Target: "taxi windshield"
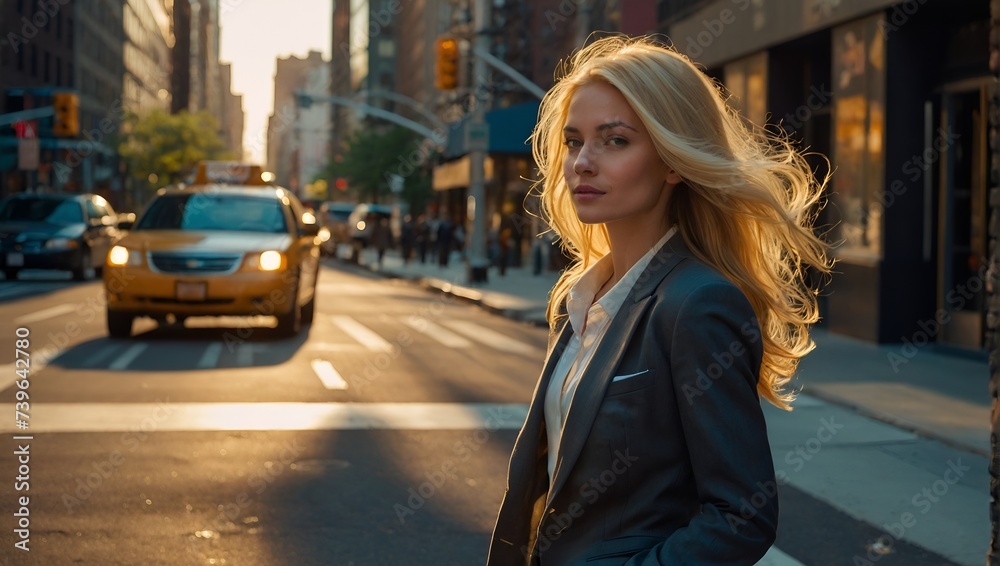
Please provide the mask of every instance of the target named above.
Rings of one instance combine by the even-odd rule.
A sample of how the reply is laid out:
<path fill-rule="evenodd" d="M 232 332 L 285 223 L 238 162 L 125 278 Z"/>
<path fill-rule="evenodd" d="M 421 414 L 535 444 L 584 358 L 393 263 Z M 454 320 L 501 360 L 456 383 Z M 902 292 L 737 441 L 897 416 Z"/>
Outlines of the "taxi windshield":
<path fill-rule="evenodd" d="M 198 194 L 163 195 L 155 200 L 136 225 L 135 230 L 210 230 L 282 233 L 287 231 L 285 221 L 280 202 L 275 199 L 233 195 Z"/>

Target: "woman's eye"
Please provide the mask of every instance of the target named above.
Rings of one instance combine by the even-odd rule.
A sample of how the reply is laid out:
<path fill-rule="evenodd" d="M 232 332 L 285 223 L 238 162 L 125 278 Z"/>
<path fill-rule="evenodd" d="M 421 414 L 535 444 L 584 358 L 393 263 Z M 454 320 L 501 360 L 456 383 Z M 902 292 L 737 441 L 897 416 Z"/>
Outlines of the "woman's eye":
<path fill-rule="evenodd" d="M 624 138 L 620 137 L 613 137 L 608 139 L 606 143 L 611 146 L 623 146 L 627 145 L 628 141 Z"/>
<path fill-rule="evenodd" d="M 580 147 L 581 144 L 580 144 L 579 140 L 573 139 L 566 139 L 563 144 L 570 148 L 576 148 Z"/>

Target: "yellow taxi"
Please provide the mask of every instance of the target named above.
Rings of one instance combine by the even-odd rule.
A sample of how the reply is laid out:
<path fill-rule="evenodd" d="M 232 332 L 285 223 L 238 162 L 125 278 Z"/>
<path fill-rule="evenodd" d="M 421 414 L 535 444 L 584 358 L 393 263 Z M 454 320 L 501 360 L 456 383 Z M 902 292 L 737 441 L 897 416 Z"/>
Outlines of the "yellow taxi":
<path fill-rule="evenodd" d="M 319 225 L 294 194 L 280 187 L 207 183 L 160 190 L 125 236 L 108 253 L 103 274 L 107 303 L 107 328 L 111 337 L 130 337 L 134 318 L 145 316 L 162 323 L 171 315 L 181 323 L 189 316 L 246 316 L 265 315 L 277 317 L 277 330 L 283 337 L 298 334 L 303 323 L 311 322 L 314 312 L 319 263 Z"/>

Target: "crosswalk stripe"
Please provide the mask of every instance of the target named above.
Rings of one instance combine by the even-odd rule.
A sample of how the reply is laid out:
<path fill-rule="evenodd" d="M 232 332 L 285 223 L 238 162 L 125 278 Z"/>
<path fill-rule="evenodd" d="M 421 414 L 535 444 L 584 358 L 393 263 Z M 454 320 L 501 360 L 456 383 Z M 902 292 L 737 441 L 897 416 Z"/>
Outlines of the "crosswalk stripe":
<path fill-rule="evenodd" d="M 110 344 L 96 351 L 94 355 L 84 360 L 82 366 L 88 368 L 95 368 L 102 364 L 113 355 L 121 349 L 117 344 Z"/>
<path fill-rule="evenodd" d="M 346 382 L 329 361 L 318 359 L 313 359 L 311 365 L 313 370 L 327 389 L 333 389 L 342 390 L 347 389 L 348 385 Z"/>
<path fill-rule="evenodd" d="M 444 403 L 163 403 L 33 403 L 31 409 L 31 433 L 104 432 L 124 432 L 134 430 L 141 424 L 144 432 L 163 432 L 228 431 L 232 430 L 251 431 L 362 430 L 518 430 L 527 416 L 526 404 Z M 0 433 L 16 432 L 14 418 L 0 419 Z M 9 415 L 14 414 L 14 404 L 0 404 L 0 414 Z"/>
<path fill-rule="evenodd" d="M 40 310 L 30 314 L 24 315 L 14 319 L 14 324 L 21 325 L 33 323 L 76 311 L 76 306 L 72 304 L 60 304 L 52 307 Z"/>
<path fill-rule="evenodd" d="M 202 355 L 197 364 L 197 368 L 204 369 L 215 367 L 217 365 L 222 349 L 222 343 L 215 342 L 208 345 Z"/>
<path fill-rule="evenodd" d="M 341 315 L 334 315 L 331 318 L 334 323 L 370 350 L 375 351 L 391 351 L 392 347 L 390 343 L 370 329 L 349 316 Z"/>
<path fill-rule="evenodd" d="M 804 566 L 802 563 L 785 553 L 776 547 L 772 546 L 761 560 L 757 562 L 756 566 Z"/>
<path fill-rule="evenodd" d="M 242 344 L 237 347 L 236 352 L 236 364 L 241 367 L 250 367 L 253 363 L 253 357 L 254 349 L 252 345 L 246 344 Z"/>
<path fill-rule="evenodd" d="M 123 370 L 148 347 L 146 344 L 134 344 L 113 362 L 109 365 L 109 369 L 114 370 Z"/>
<path fill-rule="evenodd" d="M 338 352 L 366 350 L 364 346 L 358 344 L 332 343 L 318 342 L 316 343 L 308 343 L 307 345 L 309 350 L 316 351 L 325 351 Z"/>
<path fill-rule="evenodd" d="M 443 324 L 476 341 L 497 349 L 513 353 L 528 355 L 541 354 L 541 350 L 523 343 L 491 329 L 468 321 L 447 321 Z"/>
<path fill-rule="evenodd" d="M 419 317 L 410 317 L 403 320 L 404 324 L 432 338 L 445 346 L 453 348 L 466 348 L 472 346 L 472 342 L 448 330 L 441 326 Z"/>

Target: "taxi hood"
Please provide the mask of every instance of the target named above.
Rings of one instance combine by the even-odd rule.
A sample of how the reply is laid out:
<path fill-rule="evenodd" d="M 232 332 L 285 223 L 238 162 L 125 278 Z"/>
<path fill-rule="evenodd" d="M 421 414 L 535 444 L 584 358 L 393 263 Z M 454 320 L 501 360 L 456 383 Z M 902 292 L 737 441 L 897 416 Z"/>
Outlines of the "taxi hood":
<path fill-rule="evenodd" d="M 140 230 L 131 232 L 117 244 L 144 251 L 165 252 L 213 252 L 234 253 L 253 252 L 269 250 L 285 251 L 293 244 L 293 238 L 287 234 L 275 234 L 255 232 L 223 231 L 155 230 Z"/>

